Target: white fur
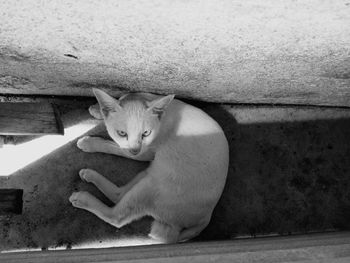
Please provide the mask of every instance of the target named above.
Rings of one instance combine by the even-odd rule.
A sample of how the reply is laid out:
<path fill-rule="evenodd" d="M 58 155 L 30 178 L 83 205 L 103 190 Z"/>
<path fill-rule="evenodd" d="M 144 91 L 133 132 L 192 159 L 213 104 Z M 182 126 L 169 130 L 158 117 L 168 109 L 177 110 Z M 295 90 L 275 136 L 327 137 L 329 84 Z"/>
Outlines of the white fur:
<path fill-rule="evenodd" d="M 125 95 L 120 101 L 113 99 L 105 93 L 99 90 L 94 90 L 96 96 L 102 109 L 100 117 L 95 106 L 89 110 L 97 118 L 104 118 L 108 131 L 114 141 L 107 141 L 100 138 L 84 137 L 78 141 L 78 147 L 87 152 L 104 152 L 142 161 L 151 161 L 150 166 L 144 171 L 139 174 L 129 183 L 122 187 L 117 187 L 101 175 L 94 171 L 85 169 L 80 172 L 82 179 L 93 183 L 108 197 L 117 204 L 111 209 L 88 193 L 84 192 L 73 193 L 70 200 L 74 206 L 90 211 L 107 222 L 117 227 L 121 227 L 138 218 L 149 215 L 155 219 L 150 236 L 169 243 L 187 240 L 196 236 L 208 225 L 212 212 L 222 193 L 227 175 L 229 158 L 228 143 L 220 126 L 210 117 L 200 109 L 175 99 L 171 96 L 164 97 L 148 94 Z M 139 153 L 134 155 L 129 152 L 129 148 L 136 143 L 141 147 Z M 117 135 L 114 129 L 125 129 L 128 133 L 128 138 L 123 138 Z M 152 129 L 151 135 L 144 138 L 140 135 L 144 129 Z"/>

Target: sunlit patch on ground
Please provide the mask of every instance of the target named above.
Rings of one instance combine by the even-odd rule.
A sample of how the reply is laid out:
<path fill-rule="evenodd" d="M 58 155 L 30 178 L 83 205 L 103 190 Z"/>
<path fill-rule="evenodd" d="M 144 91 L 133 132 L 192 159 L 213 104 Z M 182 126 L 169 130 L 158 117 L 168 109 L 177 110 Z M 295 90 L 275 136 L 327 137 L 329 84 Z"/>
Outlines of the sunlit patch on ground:
<path fill-rule="evenodd" d="M 161 243 L 157 241 L 150 238 L 135 237 L 133 238 L 122 238 L 115 240 L 105 240 L 93 242 L 88 242 L 73 246 L 72 247 L 71 249 L 86 249 L 107 248 L 117 247 L 138 246 L 158 244 L 160 244 Z M 28 249 L 16 249 L 12 250 L 2 251 L 0 253 L 7 253 L 22 252 L 37 251 L 41 251 L 41 249 L 30 249 L 26 248 Z M 63 246 L 61 247 L 49 247 L 48 250 L 64 250 L 68 248 L 64 246 Z"/>
<path fill-rule="evenodd" d="M 65 135 L 47 135 L 30 141 L 19 145 L 4 145 L 0 150 L 0 158 L 1 162 L 0 169 L 0 176 L 8 176 L 20 169 L 24 167 L 46 155 L 64 145 L 77 138 L 96 126 L 96 123 L 82 123 L 65 129 Z"/>
<path fill-rule="evenodd" d="M 0 158 L 1 162 L 0 169 L 0 176 L 10 176 L 19 170 L 35 162 L 63 146 L 75 140 L 95 128 L 100 122 L 88 120 L 81 122 L 78 124 L 65 129 L 65 135 L 48 135 L 37 138 L 30 141 L 15 145 L 5 144 L 0 150 Z M 74 249 L 104 248 L 130 246 L 138 246 L 154 244 L 158 244 L 160 243 L 148 237 L 133 237 L 131 238 L 103 239 L 92 241 L 88 241 L 78 244 L 74 244 L 70 247 L 65 246 L 49 246 L 45 248 L 48 250 L 63 250 L 69 248 Z M 41 251 L 41 248 L 29 248 L 24 247 L 22 248 L 6 249 L 0 253 L 22 252 L 29 251 Z"/>
<path fill-rule="evenodd" d="M 156 244 L 160 244 L 160 242 L 152 239 L 151 238 L 133 237 L 135 238 L 122 238 L 115 240 L 104 240 L 99 242 L 95 242 L 85 243 L 75 246 L 73 246 L 73 249 L 79 249 L 100 248 L 118 247 L 133 246 L 138 246 Z"/>

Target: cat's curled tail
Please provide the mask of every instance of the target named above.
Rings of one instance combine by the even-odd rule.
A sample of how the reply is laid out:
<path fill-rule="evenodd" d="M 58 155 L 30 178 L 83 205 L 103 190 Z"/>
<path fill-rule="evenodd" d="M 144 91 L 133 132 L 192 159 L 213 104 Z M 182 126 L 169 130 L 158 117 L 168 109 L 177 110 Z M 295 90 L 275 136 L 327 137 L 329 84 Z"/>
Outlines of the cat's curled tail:
<path fill-rule="evenodd" d="M 150 237 L 163 243 L 175 243 L 178 241 L 180 233 L 180 228 L 163 223 L 156 220 L 155 220 L 152 225 L 151 230 L 149 234 Z"/>
<path fill-rule="evenodd" d="M 149 236 L 152 238 L 162 242 L 163 243 L 170 243 L 183 242 L 188 240 L 196 236 L 208 225 L 209 221 L 209 219 L 205 219 L 202 223 L 190 228 L 184 229 L 180 229 L 179 227 L 168 225 L 170 224 L 163 223 L 156 220 L 153 222 Z"/>

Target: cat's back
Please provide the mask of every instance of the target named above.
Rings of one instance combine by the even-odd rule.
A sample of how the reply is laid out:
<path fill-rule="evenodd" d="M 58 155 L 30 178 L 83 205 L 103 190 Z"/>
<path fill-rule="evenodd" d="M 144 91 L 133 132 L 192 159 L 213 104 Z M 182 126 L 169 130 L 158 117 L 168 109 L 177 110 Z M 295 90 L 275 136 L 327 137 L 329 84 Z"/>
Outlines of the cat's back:
<path fill-rule="evenodd" d="M 158 149 L 154 160 L 149 168 L 158 197 L 154 204 L 157 209 L 157 215 L 166 222 L 183 227 L 187 227 L 197 224 L 201 219 L 210 217 L 214 208 L 222 193 L 225 183 L 228 169 L 229 153 L 227 140 L 220 126 L 209 116 L 201 110 L 188 104 L 175 100 L 169 107 L 165 116 L 168 127 L 167 133 L 162 136 L 166 136 Z"/>
<path fill-rule="evenodd" d="M 175 177 L 174 180 L 187 178 L 186 183 L 189 187 L 195 187 L 202 183 L 216 185 L 220 188 L 223 186 L 227 173 L 229 157 L 229 151 L 227 141 L 223 131 L 217 122 L 202 110 L 178 100 L 174 100 L 168 110 L 166 114 L 168 130 L 166 135 L 167 137 L 159 148 L 156 154 L 155 165 L 159 167 L 159 170 L 166 171 L 167 175 Z"/>
<path fill-rule="evenodd" d="M 168 126 L 172 128 L 169 134 L 170 138 L 178 143 L 190 143 L 188 145 L 201 146 L 197 144 L 200 142 L 203 147 L 211 147 L 211 152 L 216 151 L 226 153 L 228 154 L 228 144 L 226 138 L 222 129 L 218 123 L 206 113 L 202 110 L 191 105 L 175 99 L 167 111 L 167 116 Z"/>

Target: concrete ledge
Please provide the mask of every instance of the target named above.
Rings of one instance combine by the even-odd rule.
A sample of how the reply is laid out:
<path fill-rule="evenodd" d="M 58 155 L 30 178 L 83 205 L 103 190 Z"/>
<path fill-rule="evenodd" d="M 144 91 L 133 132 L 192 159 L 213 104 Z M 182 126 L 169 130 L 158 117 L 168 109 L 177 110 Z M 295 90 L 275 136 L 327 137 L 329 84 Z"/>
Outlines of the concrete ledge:
<path fill-rule="evenodd" d="M 350 262 L 350 234 L 347 232 L 339 233 L 329 233 L 294 236 L 261 238 L 230 241 L 209 242 L 168 245 L 157 245 L 133 247 L 102 249 L 74 250 L 16 253 L 0 254 L 0 259 L 2 263 L 29 262 L 124 262 L 224 262 L 257 262 L 261 263 L 268 262 L 344 262 Z"/>

